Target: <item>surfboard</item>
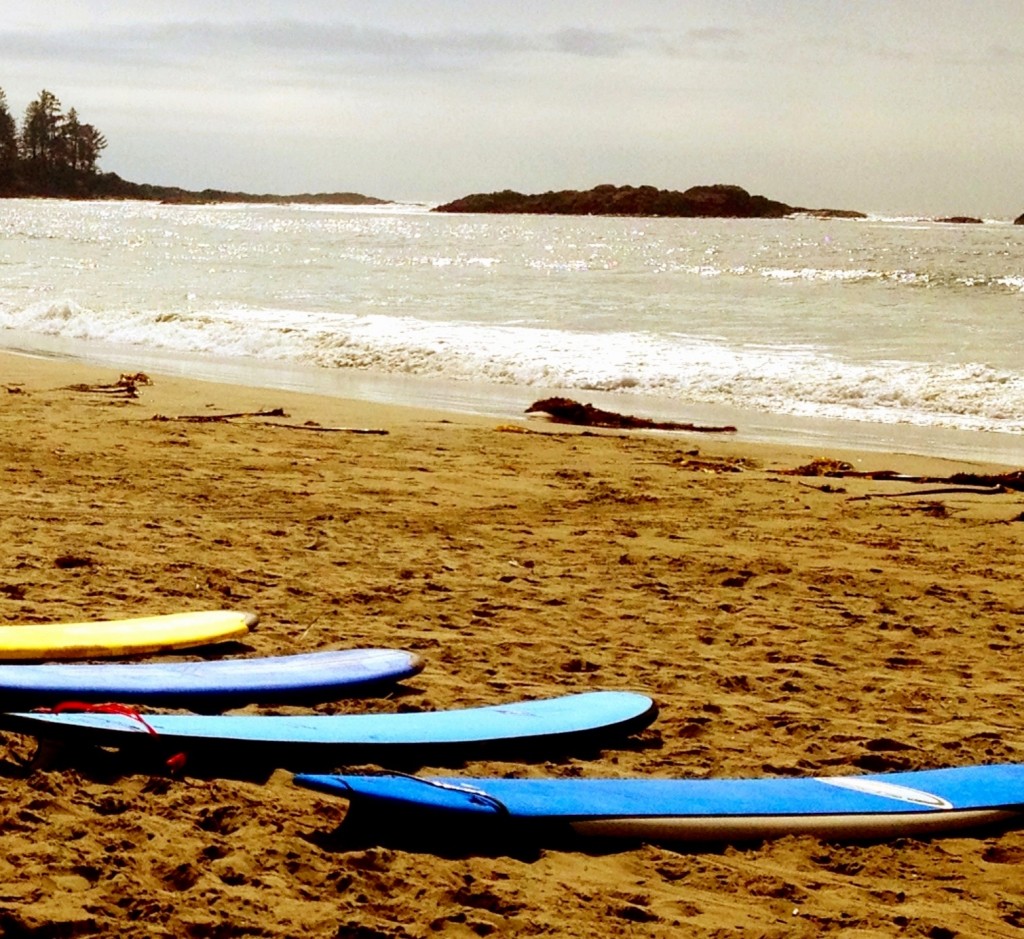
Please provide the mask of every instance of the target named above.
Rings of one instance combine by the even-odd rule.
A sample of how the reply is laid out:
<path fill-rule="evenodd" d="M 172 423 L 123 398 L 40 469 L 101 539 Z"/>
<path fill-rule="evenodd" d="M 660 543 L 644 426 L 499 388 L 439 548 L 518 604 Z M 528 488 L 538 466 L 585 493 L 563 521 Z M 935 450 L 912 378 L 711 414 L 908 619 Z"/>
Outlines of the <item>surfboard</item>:
<path fill-rule="evenodd" d="M 115 713 L 55 713 L 33 712 L 0 713 L 0 729 L 24 732 L 42 740 L 101 746 L 175 749 L 202 756 L 217 756 L 244 751 L 247 757 L 263 762 L 284 761 L 297 754 L 309 757 L 328 755 L 331 759 L 358 754 L 378 761 L 390 754 L 460 754 L 492 747 L 554 747 L 583 742 L 603 742 L 641 729 L 654 720 L 658 708 L 650 698 L 634 692 L 587 692 L 548 699 L 455 710 L 382 714 L 308 715 L 214 715 L 148 714 L 138 717 Z"/>
<path fill-rule="evenodd" d="M 109 701 L 223 708 L 242 703 L 273 701 L 323 701 L 375 685 L 402 680 L 419 672 L 424 664 L 418 655 L 400 650 L 365 648 L 258 658 L 181 662 L 127 663 L 76 663 L 0 665 L 0 702 L 10 705 L 49 704 L 65 701 Z"/>
<path fill-rule="evenodd" d="M 379 816 L 382 811 L 394 824 L 411 821 L 420 830 L 431 822 L 442 822 L 445 833 L 503 827 L 521 837 L 528 833 L 539 839 L 568 834 L 665 842 L 711 842 L 762 839 L 802 833 L 836 839 L 872 838 L 945 832 L 1019 818 L 1024 811 L 1024 765 L 1004 764 L 869 775 L 829 777 L 726 779 L 508 779 L 430 778 L 390 775 L 297 775 L 298 784 L 350 799 L 350 816 Z"/>
<path fill-rule="evenodd" d="M 118 620 L 0 626 L 0 660 L 36 660 L 101 658 L 134 655 L 201 646 L 244 636 L 257 621 L 255 614 L 226 610 L 186 612 Z"/>

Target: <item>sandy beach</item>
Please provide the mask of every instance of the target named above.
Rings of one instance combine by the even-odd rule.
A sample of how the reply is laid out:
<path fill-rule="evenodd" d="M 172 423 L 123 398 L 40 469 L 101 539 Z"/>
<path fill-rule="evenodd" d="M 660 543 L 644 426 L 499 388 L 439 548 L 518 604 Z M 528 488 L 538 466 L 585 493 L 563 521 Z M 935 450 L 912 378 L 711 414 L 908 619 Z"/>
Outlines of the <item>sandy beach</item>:
<path fill-rule="evenodd" d="M 390 696 L 319 704 L 317 712 L 434 710 L 601 689 L 646 691 L 661 707 L 657 723 L 623 747 L 535 762 L 481 761 L 421 770 L 468 775 L 724 777 L 832 774 L 1024 761 L 1019 707 L 1024 619 L 1020 555 L 1024 494 L 954 493 L 891 499 L 920 486 L 862 478 L 829 479 L 781 473 L 828 457 L 858 469 L 934 475 L 1020 469 L 902 455 L 740 445 L 725 435 L 581 431 L 535 418 L 504 426 L 491 419 L 151 375 L 136 398 L 95 390 L 118 373 L 73 363 L 0 354 L 0 624 L 7 626 L 229 607 L 257 612 L 261 622 L 236 654 L 269 655 L 370 645 L 415 650 L 427 667 Z M 0 936 L 387 937 L 520 935 L 1009 937 L 1022 935 L 1024 829 L 841 846 L 807 836 L 689 850 L 647 845 L 465 854 L 348 843 L 336 832 L 347 804 L 295 786 L 284 769 L 261 780 L 108 772 L 103 763 L 25 770 L 35 742 L 4 734 Z M 275 409 L 285 416 L 197 422 L 185 418 Z"/>

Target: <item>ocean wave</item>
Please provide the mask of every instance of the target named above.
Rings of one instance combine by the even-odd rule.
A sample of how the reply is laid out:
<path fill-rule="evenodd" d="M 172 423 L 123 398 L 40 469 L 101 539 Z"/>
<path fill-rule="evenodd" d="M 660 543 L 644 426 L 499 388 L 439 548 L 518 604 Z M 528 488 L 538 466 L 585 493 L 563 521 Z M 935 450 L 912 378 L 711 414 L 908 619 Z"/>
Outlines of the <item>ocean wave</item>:
<path fill-rule="evenodd" d="M 830 269 L 804 268 L 799 270 L 780 268 L 759 269 L 758 273 L 762 277 L 770 280 L 787 281 L 798 280 L 824 282 L 862 281 L 888 279 L 901 279 L 901 274 L 906 272 L 885 272 L 866 269 Z"/>
<path fill-rule="evenodd" d="M 809 284 L 853 284 L 876 283 L 906 287 L 959 289 L 968 288 L 999 292 L 1024 292 L 1024 275 L 1014 274 L 992 276 L 981 273 L 968 275 L 907 269 L 833 268 L 806 267 L 796 268 L 741 265 L 729 267 L 702 264 L 684 266 L 675 270 L 703 279 L 756 277 L 764 281 L 782 284 L 803 282 Z M 663 272 L 673 271 L 667 264 L 651 268 Z"/>
<path fill-rule="evenodd" d="M 511 385 L 532 388 L 630 392 L 689 402 L 713 403 L 784 414 L 1016 433 L 1024 433 L 1024 375 L 979 364 L 929 363 L 903 361 L 849 362 L 814 347 L 773 344 L 730 343 L 676 333 L 669 336 L 630 331 L 596 334 L 527 326 L 432 322 L 408 316 L 327 314 L 278 309 L 206 309 L 198 311 L 102 312 L 66 300 L 33 304 L 19 311 L 0 311 L 0 326 L 87 341 L 117 342 L 193 354 L 246 357 L 387 374 Z"/>

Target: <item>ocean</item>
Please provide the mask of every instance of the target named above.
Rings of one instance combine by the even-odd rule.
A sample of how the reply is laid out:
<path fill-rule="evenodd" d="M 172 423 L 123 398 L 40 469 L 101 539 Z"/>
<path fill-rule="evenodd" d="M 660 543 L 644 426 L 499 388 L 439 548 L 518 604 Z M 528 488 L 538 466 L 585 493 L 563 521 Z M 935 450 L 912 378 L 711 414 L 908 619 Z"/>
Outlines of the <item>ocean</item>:
<path fill-rule="evenodd" d="M 465 215 L 433 214 L 422 206 L 351 207 L 247 205 L 174 206 L 149 203 L 0 200 L 0 348 L 80 359 L 133 371 L 148 370 L 512 417 L 538 398 L 559 394 L 637 415 L 702 423 L 734 423 L 741 438 L 924 453 L 1024 465 L 1024 228 L 1003 220 L 958 225 L 910 218 L 749 220 Z"/>

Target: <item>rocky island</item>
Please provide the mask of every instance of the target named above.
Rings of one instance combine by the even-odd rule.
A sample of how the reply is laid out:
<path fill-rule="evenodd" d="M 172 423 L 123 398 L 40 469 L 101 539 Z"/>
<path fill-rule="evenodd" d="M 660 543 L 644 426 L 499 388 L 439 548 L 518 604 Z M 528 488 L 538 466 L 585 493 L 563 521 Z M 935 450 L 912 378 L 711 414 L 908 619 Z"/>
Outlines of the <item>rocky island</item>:
<path fill-rule="evenodd" d="M 810 209 L 793 206 L 759 195 L 752 195 L 740 186 L 722 184 L 695 186 L 684 191 L 664 190 L 649 186 L 619 186 L 604 184 L 585 191 L 567 190 L 528 195 L 510 190 L 467 196 L 437 207 L 432 211 L 482 213 L 686 217 L 780 218 L 792 215 L 805 214 L 826 217 L 867 218 L 864 213 L 849 210 L 827 209 Z"/>

